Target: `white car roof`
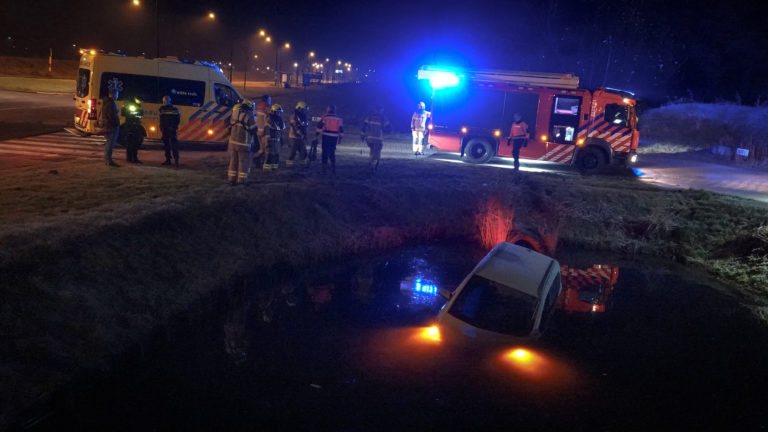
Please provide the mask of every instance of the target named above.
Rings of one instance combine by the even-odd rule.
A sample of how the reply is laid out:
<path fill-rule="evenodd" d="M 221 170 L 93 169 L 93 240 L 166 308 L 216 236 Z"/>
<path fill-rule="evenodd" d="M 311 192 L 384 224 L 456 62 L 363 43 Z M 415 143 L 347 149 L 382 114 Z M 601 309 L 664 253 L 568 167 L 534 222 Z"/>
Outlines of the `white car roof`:
<path fill-rule="evenodd" d="M 540 298 L 539 288 L 543 279 L 547 278 L 547 271 L 554 259 L 524 247 L 505 242 L 496 246 L 479 265 L 475 274 L 518 290 L 536 298 Z"/>

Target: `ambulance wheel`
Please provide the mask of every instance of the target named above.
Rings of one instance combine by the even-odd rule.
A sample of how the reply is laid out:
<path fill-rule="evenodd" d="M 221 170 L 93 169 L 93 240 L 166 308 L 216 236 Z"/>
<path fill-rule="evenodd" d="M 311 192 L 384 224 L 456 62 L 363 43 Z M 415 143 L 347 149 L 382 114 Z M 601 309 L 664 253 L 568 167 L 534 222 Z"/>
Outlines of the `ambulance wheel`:
<path fill-rule="evenodd" d="M 580 172 L 585 175 L 597 173 L 606 165 L 606 158 L 603 151 L 594 147 L 586 147 L 579 152 L 576 163 Z"/>
<path fill-rule="evenodd" d="M 494 150 L 492 144 L 486 140 L 481 138 L 472 138 L 466 145 L 464 151 L 465 158 L 468 162 L 480 164 L 488 162 L 494 155 Z"/>

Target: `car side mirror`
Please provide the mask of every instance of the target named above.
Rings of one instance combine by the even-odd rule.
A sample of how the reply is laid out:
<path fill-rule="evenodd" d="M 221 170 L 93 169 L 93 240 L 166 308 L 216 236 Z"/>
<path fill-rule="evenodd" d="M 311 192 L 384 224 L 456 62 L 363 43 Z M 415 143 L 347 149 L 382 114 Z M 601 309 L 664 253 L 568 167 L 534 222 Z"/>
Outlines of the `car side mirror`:
<path fill-rule="evenodd" d="M 443 288 L 439 288 L 438 292 L 440 296 L 449 301 L 453 294 L 453 292 L 448 290 L 448 289 Z"/>

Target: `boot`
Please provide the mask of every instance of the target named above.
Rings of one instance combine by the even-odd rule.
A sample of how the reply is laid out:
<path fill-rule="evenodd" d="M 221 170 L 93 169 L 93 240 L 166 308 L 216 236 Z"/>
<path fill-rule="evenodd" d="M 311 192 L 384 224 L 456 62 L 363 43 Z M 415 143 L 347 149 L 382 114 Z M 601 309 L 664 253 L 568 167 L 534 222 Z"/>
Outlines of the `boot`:
<path fill-rule="evenodd" d="M 177 157 L 174 162 L 176 168 L 180 167 L 179 166 L 179 158 Z"/>
<path fill-rule="evenodd" d="M 166 158 L 166 159 L 161 165 L 167 166 L 171 165 L 171 160 L 170 158 Z"/>

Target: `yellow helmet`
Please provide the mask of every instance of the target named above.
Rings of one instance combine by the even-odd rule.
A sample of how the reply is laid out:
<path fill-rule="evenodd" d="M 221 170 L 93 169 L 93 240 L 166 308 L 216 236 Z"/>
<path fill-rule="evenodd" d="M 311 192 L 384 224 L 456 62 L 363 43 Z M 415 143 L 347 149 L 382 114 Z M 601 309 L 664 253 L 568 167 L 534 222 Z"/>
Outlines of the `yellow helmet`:
<path fill-rule="evenodd" d="M 247 99 L 243 99 L 241 103 L 241 105 L 247 109 L 252 109 L 254 105 L 254 104 L 251 100 Z"/>
<path fill-rule="evenodd" d="M 306 102 L 302 101 L 297 102 L 295 109 L 306 109 L 307 107 L 307 106 Z"/>
<path fill-rule="evenodd" d="M 283 112 L 283 109 L 281 105 L 277 104 L 273 104 L 271 107 L 271 111 L 274 112 Z"/>

